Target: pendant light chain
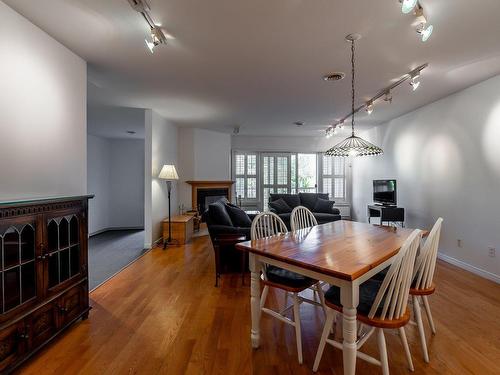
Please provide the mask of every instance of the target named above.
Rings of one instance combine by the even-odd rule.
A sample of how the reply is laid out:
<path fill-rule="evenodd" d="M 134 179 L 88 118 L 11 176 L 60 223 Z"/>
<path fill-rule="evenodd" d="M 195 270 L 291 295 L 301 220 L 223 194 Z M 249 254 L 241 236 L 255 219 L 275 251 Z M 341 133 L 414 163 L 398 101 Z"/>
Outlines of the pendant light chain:
<path fill-rule="evenodd" d="M 354 116 L 355 107 L 354 109 L 355 103 L 355 44 L 354 40 L 351 40 L 351 56 L 352 74 L 352 78 L 351 82 L 352 86 L 352 116 L 351 120 L 352 130 L 352 136 L 354 136 L 355 132 L 354 133 L 355 119 L 355 114 Z"/>
<path fill-rule="evenodd" d="M 346 37 L 347 40 L 351 42 L 351 64 L 352 68 L 351 87 L 352 88 L 351 103 L 352 112 L 351 117 L 351 123 L 352 135 L 329 149 L 325 153 L 326 155 L 336 157 L 364 156 L 373 155 L 379 155 L 383 154 L 383 150 L 379 147 L 359 137 L 355 136 L 355 93 L 355 40 L 358 40 L 361 36 L 357 34 L 351 34 Z"/>

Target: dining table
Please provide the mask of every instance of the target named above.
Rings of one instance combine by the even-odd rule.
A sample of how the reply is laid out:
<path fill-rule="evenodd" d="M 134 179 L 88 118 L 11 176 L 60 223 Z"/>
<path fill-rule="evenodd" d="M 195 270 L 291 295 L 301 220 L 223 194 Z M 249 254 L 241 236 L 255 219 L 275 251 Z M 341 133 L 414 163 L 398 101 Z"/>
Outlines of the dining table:
<path fill-rule="evenodd" d="M 362 283 L 390 265 L 394 257 L 413 230 L 404 228 L 363 223 L 344 220 L 332 222 L 256 240 L 241 242 L 236 245 L 237 249 L 248 252 L 251 275 L 250 301 L 251 305 L 251 330 L 250 335 L 252 348 L 260 347 L 260 283 L 263 266 L 269 264 L 339 287 L 341 291 L 343 338 L 343 367 L 345 375 L 352 375 L 356 373 L 357 331 L 357 307 L 359 303 L 359 288 Z"/>

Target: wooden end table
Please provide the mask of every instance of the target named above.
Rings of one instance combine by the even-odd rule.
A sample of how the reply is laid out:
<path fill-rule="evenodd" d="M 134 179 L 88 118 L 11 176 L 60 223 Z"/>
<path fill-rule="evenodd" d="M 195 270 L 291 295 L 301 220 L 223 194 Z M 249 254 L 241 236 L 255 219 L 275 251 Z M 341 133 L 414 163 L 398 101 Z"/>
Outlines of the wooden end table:
<path fill-rule="evenodd" d="M 213 245 L 215 253 L 215 267 L 216 269 L 215 287 L 218 287 L 218 282 L 221 274 L 220 265 L 220 249 L 223 247 L 234 247 L 235 244 L 246 241 L 246 236 L 239 234 L 222 234 L 215 237 Z M 242 284 L 244 285 L 245 262 L 246 256 L 245 252 L 242 251 L 240 257 L 240 261 L 242 277 Z"/>
<path fill-rule="evenodd" d="M 179 244 L 184 244 L 190 241 L 194 231 L 193 227 L 194 221 L 194 217 L 190 215 L 179 215 L 171 217 L 171 221 L 172 231 L 171 229 L 172 239 Z M 166 219 L 162 221 L 162 223 L 164 245 L 164 249 L 166 245 L 166 239 L 168 238 L 169 228 L 169 220 Z"/>

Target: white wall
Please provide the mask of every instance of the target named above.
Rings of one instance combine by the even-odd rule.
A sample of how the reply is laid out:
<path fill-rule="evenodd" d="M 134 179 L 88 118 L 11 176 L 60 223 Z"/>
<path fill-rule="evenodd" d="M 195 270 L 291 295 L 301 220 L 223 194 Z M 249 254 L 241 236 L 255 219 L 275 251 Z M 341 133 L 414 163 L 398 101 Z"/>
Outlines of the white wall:
<path fill-rule="evenodd" d="M 177 127 L 170 123 L 155 112 L 151 110 L 145 110 L 145 131 L 146 135 L 145 164 L 145 187 L 146 191 L 145 196 L 145 247 L 151 247 L 153 243 L 162 236 L 162 220 L 168 216 L 168 208 L 167 187 L 165 181 L 157 178 L 161 169 L 164 164 L 173 164 L 177 166 L 177 158 L 178 146 L 177 148 L 178 134 Z M 178 183 L 174 181 L 172 190 L 171 203 L 171 212 L 172 216 L 178 214 L 178 208 L 177 189 Z"/>
<path fill-rule="evenodd" d="M 0 199 L 86 194 L 86 62 L 81 59 L 47 34 L 0 1 L 0 131 L 2 135 L 0 143 L 0 172 L 2 176 L 0 183 Z"/>
<path fill-rule="evenodd" d="M 89 233 L 93 234 L 107 229 L 144 228 L 144 140 L 135 140 L 112 139 L 88 135 L 88 191 L 96 196 L 89 204 Z"/>
<path fill-rule="evenodd" d="M 219 181 L 231 179 L 231 135 L 226 133 L 219 132 L 196 128 L 179 128 L 179 178 L 179 204 L 183 204 L 186 209 L 191 207 L 191 186 L 185 183 L 185 181 L 192 180 L 200 180 Z"/>
<path fill-rule="evenodd" d="M 353 167 L 353 211 L 358 220 L 366 221 L 366 205 L 372 201 L 372 180 L 382 178 L 396 178 L 398 182 L 398 205 L 405 207 L 408 227 L 430 228 L 439 215 L 444 218 L 443 231 L 439 250 L 446 259 L 485 276 L 500 282 L 500 233 L 499 228 L 500 198 L 500 75 L 391 121 L 363 135 L 384 148 L 385 155 L 378 157 L 356 158 Z M 488 257 L 489 246 L 497 248 L 497 257 Z M 462 247 L 458 247 L 457 239 L 462 240 Z"/>
<path fill-rule="evenodd" d="M 144 227 L 144 186 L 143 182 L 145 173 L 144 168 L 144 140 L 138 140 L 110 139 L 110 146 L 110 223 L 112 227 L 125 228 L 140 228 Z"/>
<path fill-rule="evenodd" d="M 110 203 L 109 193 L 110 171 L 110 149 L 109 140 L 104 138 L 88 135 L 87 142 L 88 154 L 88 173 L 87 190 L 96 196 L 89 201 L 89 233 L 92 234 L 110 227 L 109 226 L 109 211 Z"/>
<path fill-rule="evenodd" d="M 272 137 L 246 136 L 242 135 L 232 136 L 232 149 L 237 150 L 279 152 L 323 152 L 325 151 L 349 135 L 346 130 L 344 134 L 328 139 L 325 137 L 300 137 L 294 136 Z"/>

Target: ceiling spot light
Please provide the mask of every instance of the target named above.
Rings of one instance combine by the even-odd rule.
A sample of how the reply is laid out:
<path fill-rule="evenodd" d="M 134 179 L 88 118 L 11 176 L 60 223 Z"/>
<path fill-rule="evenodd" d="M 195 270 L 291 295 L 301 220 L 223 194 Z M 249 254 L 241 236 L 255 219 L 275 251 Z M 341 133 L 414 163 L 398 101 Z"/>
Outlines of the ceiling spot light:
<path fill-rule="evenodd" d="M 433 30 L 433 25 L 429 24 L 427 19 L 424 13 L 424 10 L 420 4 L 418 4 L 418 6 L 415 11 L 416 22 L 417 24 L 416 32 L 421 35 L 421 39 L 424 43 L 425 42 L 429 39 L 432 34 Z"/>
<path fill-rule="evenodd" d="M 418 2 L 418 0 L 400 0 L 400 1 L 402 4 L 402 9 L 401 7 L 402 13 L 407 14 L 411 12 L 414 9 Z"/>
<path fill-rule="evenodd" d="M 344 120 L 343 120 L 338 124 L 338 128 L 340 129 L 344 129 Z"/>
<path fill-rule="evenodd" d="M 417 30 L 417 31 L 421 36 L 422 43 L 423 42 L 425 42 L 429 39 L 433 32 L 433 25 L 428 25 L 421 23 Z"/>
<path fill-rule="evenodd" d="M 384 97 L 384 101 L 385 101 L 391 104 L 393 98 L 391 93 L 388 89 L 388 92 L 387 90 Z"/>
<path fill-rule="evenodd" d="M 366 106 L 366 112 L 369 114 L 367 115 L 371 115 L 374 109 L 373 102 L 369 101 Z"/>
<path fill-rule="evenodd" d="M 154 53 L 154 50 L 158 45 L 167 43 L 167 38 L 166 36 L 160 27 L 156 26 L 155 26 L 151 28 L 151 40 L 145 39 L 145 42 L 151 53 Z"/>

